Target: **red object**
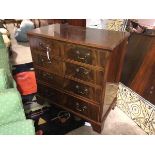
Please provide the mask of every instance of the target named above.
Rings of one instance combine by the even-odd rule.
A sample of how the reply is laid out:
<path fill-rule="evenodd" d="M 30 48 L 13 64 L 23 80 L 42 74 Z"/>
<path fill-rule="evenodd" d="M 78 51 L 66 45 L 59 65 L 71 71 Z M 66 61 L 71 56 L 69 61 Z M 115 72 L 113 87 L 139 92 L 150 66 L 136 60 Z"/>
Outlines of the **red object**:
<path fill-rule="evenodd" d="M 22 72 L 15 75 L 14 74 L 14 78 L 17 84 L 17 88 L 22 95 L 28 95 L 34 93 L 38 92 L 37 91 L 37 87 L 35 73 L 34 71 L 25 71 L 27 72 Z"/>

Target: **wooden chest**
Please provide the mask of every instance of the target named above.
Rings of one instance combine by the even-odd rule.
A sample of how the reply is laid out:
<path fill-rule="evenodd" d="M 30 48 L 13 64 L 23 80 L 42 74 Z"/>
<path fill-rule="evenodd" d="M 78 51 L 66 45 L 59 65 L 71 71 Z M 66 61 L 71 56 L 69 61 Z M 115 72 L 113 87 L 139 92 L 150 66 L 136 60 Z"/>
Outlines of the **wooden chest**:
<path fill-rule="evenodd" d="M 138 34 L 134 33 L 131 35 L 129 40 L 128 47 L 125 58 L 125 62 L 123 68 L 121 80 L 124 84 L 133 90 L 141 96 L 150 102 L 155 105 L 155 30 L 153 30 L 149 29 L 144 32 L 146 33 Z"/>
<path fill-rule="evenodd" d="M 120 32 L 110 31 L 73 26 L 65 24 L 55 24 L 39 28 L 38 28 L 28 33 L 31 51 L 35 69 L 38 87 L 38 93 L 37 97 L 38 101 L 42 102 L 46 100 L 50 103 L 58 106 L 90 122 L 94 130 L 98 132 L 101 132 L 106 117 L 116 100 L 116 95 L 120 78 L 127 41 L 129 34 L 125 32 Z"/>

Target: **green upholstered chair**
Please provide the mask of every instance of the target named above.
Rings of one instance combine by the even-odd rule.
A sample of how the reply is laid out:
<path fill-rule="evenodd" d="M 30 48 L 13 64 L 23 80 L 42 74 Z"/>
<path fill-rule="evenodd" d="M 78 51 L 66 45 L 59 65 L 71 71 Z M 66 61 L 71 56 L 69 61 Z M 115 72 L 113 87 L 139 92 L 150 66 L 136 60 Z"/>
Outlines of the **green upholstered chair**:
<path fill-rule="evenodd" d="M 34 125 L 32 120 L 26 120 L 25 114 L 24 111 L 22 104 L 22 100 L 20 95 L 16 87 L 15 81 L 13 79 L 11 73 L 11 67 L 9 61 L 7 47 L 6 49 L 0 34 L 0 135 L 33 135 L 35 134 L 35 130 Z"/>
<path fill-rule="evenodd" d="M 34 125 L 32 120 L 26 120 L 25 114 L 22 105 L 21 97 L 18 91 L 14 88 L 12 88 L 8 89 L 0 90 L 0 135 L 19 135 L 17 134 L 24 135 L 34 135 L 35 133 Z"/>
<path fill-rule="evenodd" d="M 7 76 L 5 70 L 0 68 L 0 90 L 5 89 L 7 89 L 7 78 L 6 80 Z"/>
<path fill-rule="evenodd" d="M 10 88 L 16 86 L 16 85 L 12 77 L 11 71 L 11 67 L 9 59 L 9 55 L 8 50 L 5 46 L 5 44 L 3 40 L 2 34 L 0 34 L 0 69 L 4 69 L 6 73 L 6 79 L 7 87 Z"/>

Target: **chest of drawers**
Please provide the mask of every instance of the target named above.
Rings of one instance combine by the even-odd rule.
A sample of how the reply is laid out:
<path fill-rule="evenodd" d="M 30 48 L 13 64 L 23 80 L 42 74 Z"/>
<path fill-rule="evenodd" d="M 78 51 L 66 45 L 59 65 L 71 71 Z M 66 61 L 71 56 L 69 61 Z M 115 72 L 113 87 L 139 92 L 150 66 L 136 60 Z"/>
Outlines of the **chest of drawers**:
<path fill-rule="evenodd" d="M 90 122 L 94 130 L 101 133 L 105 119 L 116 100 L 116 96 L 118 87 L 117 85 L 120 79 L 126 44 L 129 34 L 124 32 L 119 32 L 85 28 L 63 24 L 54 24 L 36 29 L 28 33 L 30 45 L 36 76 L 38 88 L 38 93 L 37 97 L 38 101 L 43 103 L 46 99 L 50 103 L 58 106 Z"/>
<path fill-rule="evenodd" d="M 150 102 L 155 105 L 155 30 L 146 30 L 146 32 L 141 34 L 139 34 L 133 33 L 130 37 L 128 45 L 128 47 L 125 58 L 125 62 L 123 67 L 121 81 L 123 83 L 131 89 Z"/>

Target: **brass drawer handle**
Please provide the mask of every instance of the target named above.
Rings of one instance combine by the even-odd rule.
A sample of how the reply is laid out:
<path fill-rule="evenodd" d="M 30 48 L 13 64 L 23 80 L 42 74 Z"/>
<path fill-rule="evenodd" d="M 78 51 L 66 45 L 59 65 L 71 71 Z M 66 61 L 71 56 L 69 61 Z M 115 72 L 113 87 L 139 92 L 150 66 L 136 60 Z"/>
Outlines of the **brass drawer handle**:
<path fill-rule="evenodd" d="M 76 73 L 86 75 L 88 75 L 90 72 L 91 71 L 83 67 L 79 67 L 77 68 L 76 69 Z"/>
<path fill-rule="evenodd" d="M 84 87 L 85 88 L 78 86 L 80 85 L 76 85 L 75 88 L 76 92 L 79 94 L 84 95 L 88 95 L 88 89 Z"/>
<path fill-rule="evenodd" d="M 38 55 L 38 65 L 42 65 L 40 66 L 44 65 L 45 61 L 46 63 L 46 58 L 41 56 L 42 55 Z"/>
<path fill-rule="evenodd" d="M 86 52 L 88 53 L 86 53 L 82 56 L 80 55 L 82 55 L 79 51 L 78 49 L 76 52 L 77 58 L 78 60 L 83 62 L 88 63 L 88 60 L 90 56 L 90 53 Z"/>
<path fill-rule="evenodd" d="M 39 46 L 41 49 L 45 49 L 45 45 L 44 47 L 43 43 L 39 42 Z"/>
<path fill-rule="evenodd" d="M 45 57 L 40 55 L 39 57 L 38 55 L 38 61 L 40 66 L 40 64 L 43 65 L 45 63 L 51 63 L 51 60 L 47 60 L 47 58 L 45 58 Z"/>
<path fill-rule="evenodd" d="M 87 110 L 87 106 L 84 105 L 83 107 L 82 105 L 80 106 L 81 105 L 77 102 L 75 103 L 76 107 L 75 107 L 77 111 L 83 112 Z"/>

